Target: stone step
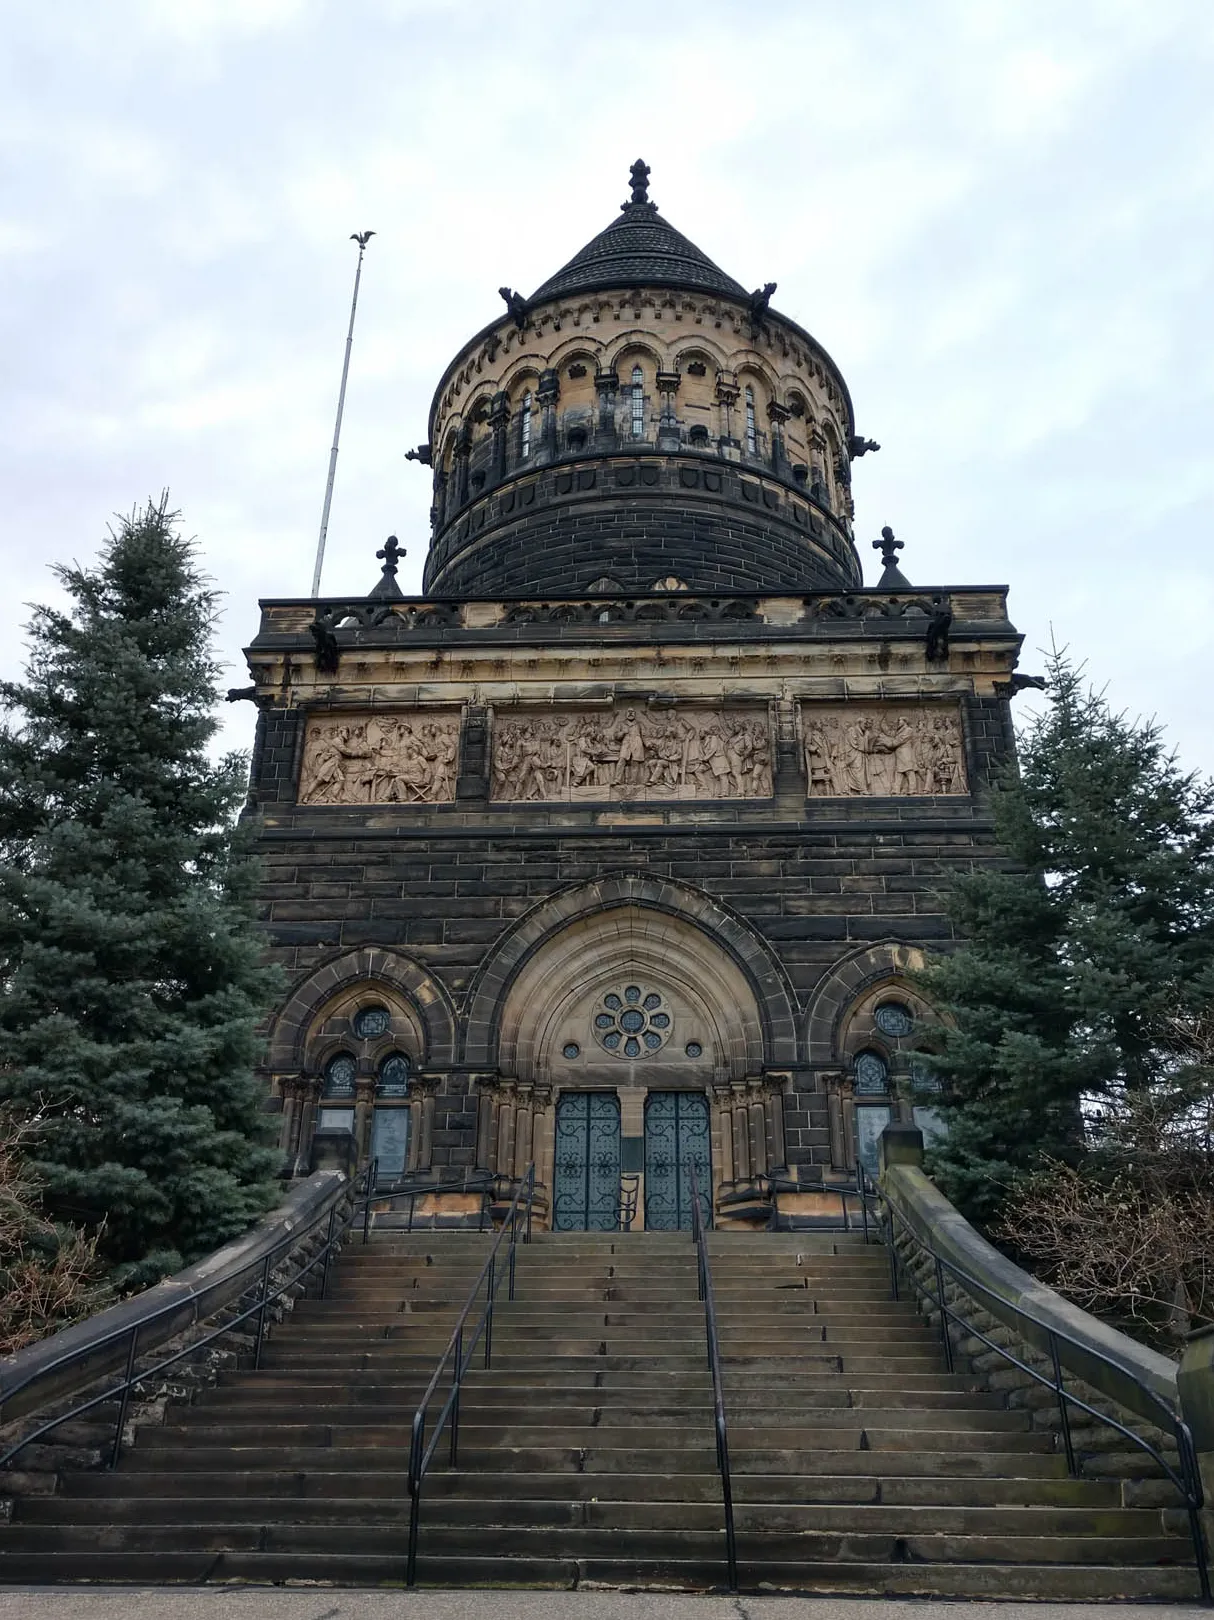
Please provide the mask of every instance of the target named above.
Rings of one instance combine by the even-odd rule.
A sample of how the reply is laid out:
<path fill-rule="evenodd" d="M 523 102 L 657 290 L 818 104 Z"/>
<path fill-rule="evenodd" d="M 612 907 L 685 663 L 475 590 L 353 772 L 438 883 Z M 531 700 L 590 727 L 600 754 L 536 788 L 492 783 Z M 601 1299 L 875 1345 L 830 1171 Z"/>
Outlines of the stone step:
<path fill-rule="evenodd" d="M 900 1559 L 886 1564 L 861 1563 L 740 1561 L 738 1574 L 743 1590 L 853 1595 L 987 1598 L 996 1597 L 1065 1601 L 1194 1601 L 1198 1590 L 1193 1569 L 1024 1563 L 916 1564 Z M 0 1581 L 12 1584 L 89 1581 L 137 1586 L 223 1582 L 263 1584 L 315 1583 L 355 1587 L 402 1584 L 405 1572 L 403 1552 L 384 1557 L 360 1553 L 308 1553 L 293 1549 L 287 1552 L 179 1552 L 151 1553 L 61 1552 L 49 1563 L 45 1553 L 0 1553 Z M 656 1586 L 697 1592 L 723 1585 L 723 1554 L 645 1559 L 623 1545 L 612 1558 L 490 1557 L 461 1553 L 454 1556 L 423 1550 L 418 1561 L 418 1580 L 423 1585 L 446 1588 L 504 1586 L 567 1589 L 596 1586 Z"/>
<path fill-rule="evenodd" d="M 733 1478 L 735 1503 L 815 1503 L 842 1506 L 855 1503 L 908 1504 L 943 1508 L 1011 1506 L 1017 1507 L 1119 1509 L 1123 1498 L 1119 1481 L 1070 1478 L 1063 1476 L 877 1475 L 871 1473 L 795 1475 L 742 1473 Z M 27 1499 L 20 1511 L 41 1515 L 67 1500 L 97 1499 L 100 1512 L 110 1500 L 144 1502 L 162 1497 L 196 1500 L 266 1497 L 278 1500 L 399 1500 L 408 1495 L 408 1479 L 403 1467 L 339 1472 L 318 1467 L 308 1473 L 265 1470 L 233 1472 L 129 1470 L 124 1466 L 117 1475 L 75 1472 L 65 1475 L 60 1497 Z M 606 1489 L 613 1500 L 719 1502 L 721 1487 L 715 1465 L 701 1473 L 612 1473 L 608 1486 L 601 1473 L 546 1473 L 446 1470 L 437 1462 L 426 1478 L 425 1497 L 481 1502 L 505 1499 L 545 1500 L 558 1490 L 562 1500 L 601 1499 Z"/>
<path fill-rule="evenodd" d="M 5 1562 L 22 1553 L 52 1555 L 86 1548 L 93 1553 L 206 1551 L 213 1553 L 236 1551 L 354 1554 L 388 1557 L 402 1553 L 402 1523 L 229 1523 L 163 1524 L 146 1522 L 87 1526 L 12 1524 L 4 1536 Z M 1100 1565 L 1109 1562 L 1110 1540 L 1107 1536 L 914 1532 L 901 1536 L 858 1528 L 835 1530 L 762 1531 L 738 1529 L 738 1556 L 757 1562 L 892 1562 L 899 1558 L 925 1563 L 1013 1562 Z M 621 1559 L 624 1554 L 639 1560 L 720 1555 L 721 1525 L 702 1528 L 622 1528 L 609 1525 L 479 1525 L 474 1528 L 430 1522 L 425 1526 L 428 1557 L 466 1552 L 503 1558 L 552 1557 Z M 1117 1563 L 1148 1565 L 1188 1562 L 1184 1540 L 1156 1533 L 1116 1537 Z"/>
<path fill-rule="evenodd" d="M 170 1407 L 167 1421 L 191 1423 L 204 1420 L 267 1421 L 293 1416 L 305 1405 L 311 1420 L 331 1422 L 356 1413 L 396 1414 L 413 1411 L 425 1387 L 420 1382 L 412 1391 L 338 1386 L 308 1386 L 300 1391 L 276 1394 L 256 1388 L 218 1391 L 202 1404 Z M 818 1414 L 857 1410 L 915 1411 L 928 1423 L 941 1411 L 1007 1412 L 1005 1404 L 998 1393 L 869 1390 L 857 1391 L 843 1387 L 791 1396 L 781 1391 L 760 1390 L 726 1393 L 727 1415 L 769 1413 L 783 1421 L 802 1415 L 811 1424 Z M 542 1404 L 547 1412 L 590 1413 L 596 1410 L 657 1416 L 665 1412 L 686 1412 L 704 1416 L 712 1387 L 706 1370 L 700 1385 L 672 1395 L 642 1387 L 632 1391 L 547 1387 Z M 464 1381 L 461 1411 L 523 1410 L 534 1393 L 531 1385 L 499 1385 L 490 1378 Z"/>
<path fill-rule="evenodd" d="M 815 1410 L 802 1425 L 795 1414 L 779 1412 L 774 1401 L 767 1410 L 741 1409 L 730 1414 L 729 1429 L 734 1445 L 767 1445 L 777 1436 L 783 1445 L 798 1446 L 831 1433 L 856 1431 L 861 1424 L 866 1432 L 929 1431 L 950 1443 L 959 1434 L 1018 1436 L 1031 1433 L 1025 1412 L 988 1409 L 847 1408 Z M 631 1406 L 560 1407 L 538 1411 L 469 1399 L 461 1405 L 461 1435 L 481 1444 L 522 1444 L 542 1435 L 544 1444 L 581 1444 L 592 1431 L 661 1425 L 666 1443 L 678 1446 L 682 1435 L 696 1436 L 712 1422 L 708 1397 L 698 1407 L 650 1408 L 639 1411 Z M 377 1407 L 371 1412 L 356 1407 L 308 1408 L 306 1422 L 292 1421 L 285 1409 L 262 1416 L 255 1413 L 219 1414 L 209 1406 L 170 1410 L 164 1424 L 148 1432 L 146 1444 L 176 1445 L 182 1432 L 215 1443 L 229 1437 L 274 1439 L 277 1435 L 286 1444 L 326 1444 L 325 1432 L 342 1431 L 343 1443 L 386 1444 L 372 1435 L 395 1434 L 410 1424 L 415 1406 Z"/>
<path fill-rule="evenodd" d="M 1165 1538 L 1172 1554 L 1181 1553 L 1186 1536 L 1160 1510 L 1092 1507 L 769 1502 L 736 1502 L 736 1530 L 770 1535 L 836 1531 L 868 1534 L 1070 1538 L 1074 1537 Z M 399 1495 L 370 1500 L 366 1496 L 313 1498 L 294 1496 L 192 1497 L 36 1498 L 20 1505 L 17 1526 L 85 1528 L 92 1525 L 335 1524 L 395 1525 L 409 1520 L 410 1500 L 402 1479 Z M 431 1497 L 426 1485 L 426 1526 L 521 1527 L 559 1526 L 665 1530 L 694 1529 L 720 1531 L 723 1522 L 719 1486 L 700 1500 L 652 1499 L 639 1495 L 599 1497 L 523 1494 Z"/>

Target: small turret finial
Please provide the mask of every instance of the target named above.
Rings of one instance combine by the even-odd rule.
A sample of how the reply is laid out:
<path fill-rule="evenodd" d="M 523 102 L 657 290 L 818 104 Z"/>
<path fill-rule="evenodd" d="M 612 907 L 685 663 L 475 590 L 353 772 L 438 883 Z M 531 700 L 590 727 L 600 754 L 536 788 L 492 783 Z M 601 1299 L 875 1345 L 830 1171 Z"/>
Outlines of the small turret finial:
<path fill-rule="evenodd" d="M 400 560 L 405 554 L 405 548 L 401 547 L 396 535 L 390 535 L 382 548 L 376 551 L 376 559 L 382 559 L 383 565 L 381 578 L 370 594 L 374 598 L 399 598 L 402 594 L 396 579 L 397 568 Z"/>
<path fill-rule="evenodd" d="M 898 568 L 897 559 L 897 552 L 904 549 L 904 542 L 897 540 L 891 527 L 887 525 L 881 530 L 881 539 L 872 541 L 873 548 L 881 551 L 884 570 L 881 579 L 878 583 L 878 589 L 901 589 L 910 588 L 909 583 Z"/>
<path fill-rule="evenodd" d="M 630 171 L 631 185 L 631 201 L 622 206 L 626 208 L 631 205 L 648 203 L 648 179 L 650 172 L 650 167 L 643 160 L 639 159 L 632 164 Z"/>

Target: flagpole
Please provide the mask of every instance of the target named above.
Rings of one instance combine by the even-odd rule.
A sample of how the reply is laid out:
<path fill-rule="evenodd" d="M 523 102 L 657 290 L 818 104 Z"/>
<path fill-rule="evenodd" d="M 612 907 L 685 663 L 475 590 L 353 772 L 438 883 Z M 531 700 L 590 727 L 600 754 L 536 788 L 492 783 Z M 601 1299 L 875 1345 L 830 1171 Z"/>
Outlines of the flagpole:
<path fill-rule="evenodd" d="M 335 475 L 351 352 L 363 257 L 370 238 L 376 232 L 364 231 L 352 234 L 350 239 L 356 241 L 359 247 L 348 331 L 345 348 L 333 442 L 330 458 L 311 593 L 313 598 L 318 597 L 320 585 Z"/>

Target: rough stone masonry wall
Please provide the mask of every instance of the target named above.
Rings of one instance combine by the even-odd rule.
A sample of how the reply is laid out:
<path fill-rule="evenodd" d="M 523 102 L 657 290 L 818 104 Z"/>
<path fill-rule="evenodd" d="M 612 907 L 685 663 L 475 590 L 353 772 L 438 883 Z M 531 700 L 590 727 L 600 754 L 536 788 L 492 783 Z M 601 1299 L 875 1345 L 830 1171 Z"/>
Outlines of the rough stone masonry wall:
<path fill-rule="evenodd" d="M 357 829 L 345 813 L 307 817 L 307 830 L 277 829 L 263 834 L 261 914 L 273 954 L 296 980 L 336 952 L 369 945 L 391 946 L 412 955 L 446 987 L 457 1005 L 488 950 L 514 920 L 559 889 L 625 871 L 671 878 L 700 888 L 738 913 L 776 952 L 799 999 L 803 1031 L 815 985 L 845 953 L 880 940 L 935 946 L 953 939 L 940 892 L 949 875 L 995 856 L 990 827 L 967 815 L 929 821 L 908 812 L 904 819 L 780 827 L 751 824 L 558 828 L 522 825 L 508 814 L 460 827 Z M 824 1100 L 814 1083 L 815 1070 L 830 1063 L 830 1054 L 804 1051 L 804 1040 L 785 1114 L 790 1165 L 818 1168 L 831 1162 Z M 466 1168 L 474 1163 L 475 1107 L 466 1079 L 456 1069 L 436 1097 L 433 1167 Z"/>

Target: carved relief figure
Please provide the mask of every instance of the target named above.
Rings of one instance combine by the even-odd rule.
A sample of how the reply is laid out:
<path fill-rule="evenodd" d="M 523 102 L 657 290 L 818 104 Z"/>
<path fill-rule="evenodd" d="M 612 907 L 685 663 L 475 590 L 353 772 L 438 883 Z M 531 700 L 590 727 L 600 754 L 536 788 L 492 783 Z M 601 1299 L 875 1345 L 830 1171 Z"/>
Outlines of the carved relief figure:
<path fill-rule="evenodd" d="M 961 794 L 967 791 L 959 718 L 955 710 L 922 706 L 822 708 L 806 704 L 802 710 L 806 772 L 811 796 L 887 796 Z"/>
<path fill-rule="evenodd" d="M 299 795 L 302 804 L 436 803 L 454 799 L 459 722 L 455 715 L 428 717 L 415 713 L 313 721 L 308 728 Z"/>
<path fill-rule="evenodd" d="M 659 712 L 628 706 L 614 710 L 561 716 L 549 714 L 498 715 L 494 731 L 492 793 L 495 799 L 509 801 L 766 797 L 772 793 L 771 744 L 766 716 L 753 713 Z"/>

